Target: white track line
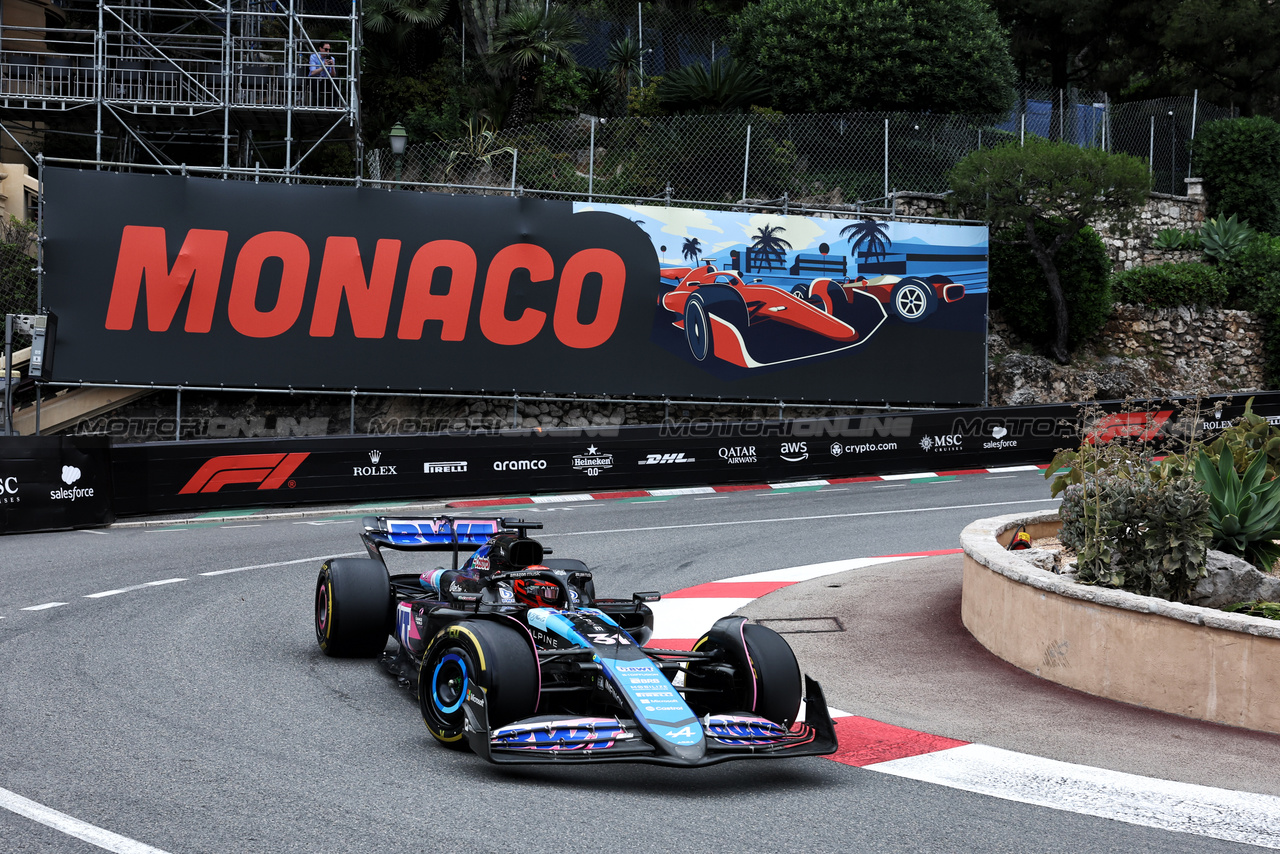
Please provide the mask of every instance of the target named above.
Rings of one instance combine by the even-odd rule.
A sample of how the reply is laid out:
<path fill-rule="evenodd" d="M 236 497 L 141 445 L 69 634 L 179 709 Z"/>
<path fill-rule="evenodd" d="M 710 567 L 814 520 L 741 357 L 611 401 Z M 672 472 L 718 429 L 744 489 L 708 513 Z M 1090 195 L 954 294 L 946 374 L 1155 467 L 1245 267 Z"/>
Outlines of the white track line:
<path fill-rule="evenodd" d="M 120 854 L 167 854 L 162 850 L 87 823 L 23 797 L 0 787 L 0 807 L 106 850 Z"/>
<path fill-rule="evenodd" d="M 540 538 L 581 536 L 666 530 L 707 528 L 714 527 L 776 523 L 908 514 L 991 507 L 1016 506 L 1026 504 L 1037 504 L 1060 503 L 1060 498 L 1039 499 L 942 506 L 921 508 L 789 517 L 664 525 L 574 532 L 560 532 L 540 533 Z"/>
<path fill-rule="evenodd" d="M 67 605 L 69 603 L 63 602 L 50 602 L 39 605 L 26 607 L 19 610 L 28 611 L 39 611 L 46 610 Z"/>
<path fill-rule="evenodd" d="M 332 555 L 328 555 L 254 565 L 200 573 L 201 576 L 209 577 L 260 569 L 271 568 L 326 560 L 332 558 L 340 558 L 362 556 L 366 556 L 368 552 L 362 551 Z"/>
<path fill-rule="evenodd" d="M 147 588 L 172 584 L 189 580 L 185 578 L 172 578 L 163 580 L 149 582 L 128 587 L 89 594 L 83 597 L 92 599 L 103 598 Z"/>
<path fill-rule="evenodd" d="M 932 753 L 869 765 L 866 769 L 1014 801 L 1117 820 L 1126 823 L 1216 838 L 1276 849 L 1280 848 L 1280 798 L 1164 780 L 1037 757 L 979 744 L 970 744 Z"/>

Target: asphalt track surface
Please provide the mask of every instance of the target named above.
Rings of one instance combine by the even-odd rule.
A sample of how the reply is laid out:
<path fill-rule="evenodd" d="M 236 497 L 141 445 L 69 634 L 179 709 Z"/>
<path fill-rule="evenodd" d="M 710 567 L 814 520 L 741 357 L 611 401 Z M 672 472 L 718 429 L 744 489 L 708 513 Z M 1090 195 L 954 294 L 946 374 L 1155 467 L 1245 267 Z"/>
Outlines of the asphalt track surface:
<path fill-rule="evenodd" d="M 148 851 L 188 852 L 591 851 L 1162 852 L 1259 850 L 1248 846 L 975 794 L 815 758 L 731 763 L 693 771 L 635 765 L 504 769 L 437 747 L 422 726 L 414 700 L 371 662 L 327 659 L 315 647 L 311 597 L 320 558 L 359 551 L 358 518 L 335 513 L 302 519 L 244 520 L 0 537 L 0 852 Z M 1110 704 L 1051 686 L 994 662 L 965 639 L 954 599 L 954 558 L 886 564 L 819 585 L 795 585 L 752 604 L 758 615 L 841 608 L 845 633 L 791 638 L 804 668 L 823 680 L 833 706 L 904 726 L 1106 768 L 1275 795 L 1278 739 Z M 542 538 L 560 556 L 581 557 L 594 569 L 602 596 L 654 589 L 666 592 L 744 574 L 848 558 L 956 548 L 960 529 L 975 518 L 1051 505 L 1042 476 L 1029 473 L 518 508 L 547 525 Z M 41 824 L 22 813 L 30 802 L 55 811 Z"/>

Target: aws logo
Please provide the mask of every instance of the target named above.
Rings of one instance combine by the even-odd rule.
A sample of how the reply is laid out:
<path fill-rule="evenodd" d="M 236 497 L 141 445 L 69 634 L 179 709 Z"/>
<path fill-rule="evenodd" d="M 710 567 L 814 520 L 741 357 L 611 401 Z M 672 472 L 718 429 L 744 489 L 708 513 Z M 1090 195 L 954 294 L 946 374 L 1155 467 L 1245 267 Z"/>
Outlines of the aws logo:
<path fill-rule="evenodd" d="M 807 442 L 789 442 L 781 444 L 781 456 L 784 461 L 791 462 L 799 462 L 808 458 Z"/>

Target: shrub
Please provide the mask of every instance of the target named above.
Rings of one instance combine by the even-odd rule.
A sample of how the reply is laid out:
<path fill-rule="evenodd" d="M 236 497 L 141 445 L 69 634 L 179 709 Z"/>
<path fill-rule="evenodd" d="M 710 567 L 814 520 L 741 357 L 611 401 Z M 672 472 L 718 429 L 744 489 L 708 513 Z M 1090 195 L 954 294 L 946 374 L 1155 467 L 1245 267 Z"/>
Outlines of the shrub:
<path fill-rule="evenodd" d="M 1116 302 L 1160 308 L 1186 305 L 1219 306 L 1225 303 L 1229 296 L 1226 278 L 1215 268 L 1196 262 L 1166 264 L 1135 268 L 1115 274 L 1111 283 L 1111 293 Z"/>
<path fill-rule="evenodd" d="M 1209 499 L 1195 479 L 1183 473 L 1163 479 L 1147 461 L 1134 457 L 1125 464 L 1109 466 L 1105 471 L 1083 476 L 1082 482 L 1066 487 L 1060 509 L 1062 542 L 1077 552 L 1077 579 L 1082 583 L 1106 586 L 1174 601 L 1185 601 L 1198 580 L 1206 575 L 1206 553 L 1210 540 Z"/>
<path fill-rule="evenodd" d="M 1194 155 L 1198 171 L 1204 178 L 1206 191 L 1215 215 L 1237 215 L 1262 230 L 1273 233 L 1280 232 L 1280 124 L 1269 118 L 1256 116 L 1252 117 L 1208 122 L 1200 130 L 1194 142 Z"/>
<path fill-rule="evenodd" d="M 1015 232 L 1005 232 L 991 240 L 990 295 L 992 307 L 1001 311 L 1005 320 L 1020 337 L 1039 347 L 1050 347 L 1054 335 L 1052 307 L 1043 270 L 1027 246 L 1012 244 L 1022 236 Z M 1069 314 L 1068 345 L 1073 348 L 1099 332 L 1111 313 L 1113 302 L 1109 284 L 1112 265 L 1103 242 L 1092 229 L 1085 228 L 1062 246 L 1056 258 Z M 1056 225 L 1037 224 L 1037 233 L 1046 241 L 1052 241 Z"/>
<path fill-rule="evenodd" d="M 1220 266 L 1230 293 L 1230 304 L 1253 312 L 1263 322 L 1263 342 L 1266 353 L 1268 383 L 1280 383 L 1280 237 L 1258 235 L 1236 256 Z"/>

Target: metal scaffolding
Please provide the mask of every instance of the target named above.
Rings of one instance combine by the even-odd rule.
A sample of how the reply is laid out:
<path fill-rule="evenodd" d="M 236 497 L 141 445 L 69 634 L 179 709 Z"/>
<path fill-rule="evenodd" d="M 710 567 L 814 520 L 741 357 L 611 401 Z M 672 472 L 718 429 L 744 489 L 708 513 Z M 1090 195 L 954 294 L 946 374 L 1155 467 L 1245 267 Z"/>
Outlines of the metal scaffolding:
<path fill-rule="evenodd" d="M 94 135 L 94 160 L 176 168 L 198 165 L 300 174 L 303 162 L 324 142 L 344 142 L 352 146 L 353 176 L 362 161 L 359 97 L 360 2 L 339 0 L 181 0 L 64 0 L 56 5 L 46 0 L 0 0 L 0 119 L 14 143 L 28 140 L 39 149 L 42 135 L 58 133 Z M 45 26 L 24 26 L 34 19 Z M 320 49 L 329 44 L 328 60 Z"/>

